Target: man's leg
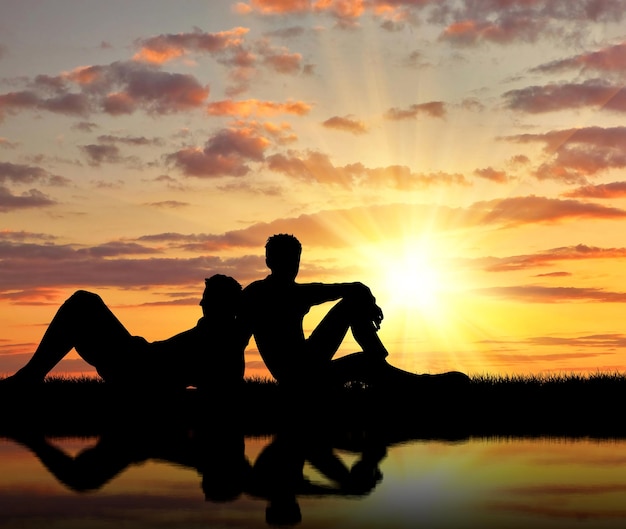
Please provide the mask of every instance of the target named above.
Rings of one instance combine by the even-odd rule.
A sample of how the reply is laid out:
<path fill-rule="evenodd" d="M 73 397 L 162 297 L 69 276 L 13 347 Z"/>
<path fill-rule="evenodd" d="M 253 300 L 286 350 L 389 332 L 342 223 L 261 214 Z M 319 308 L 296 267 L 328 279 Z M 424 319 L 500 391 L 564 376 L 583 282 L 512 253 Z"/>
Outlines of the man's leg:
<path fill-rule="evenodd" d="M 307 340 L 307 344 L 311 355 L 322 360 L 330 361 L 344 339 L 348 329 L 351 329 L 354 338 L 365 353 L 372 358 L 383 359 L 389 354 L 377 334 L 377 330 L 371 318 L 372 307 L 344 300 L 340 300 L 326 315 Z"/>
<path fill-rule="evenodd" d="M 84 291 L 76 291 L 57 311 L 36 351 L 27 364 L 12 377 L 15 382 L 33 383 L 42 381 L 45 376 L 72 348 L 76 348 L 82 358 L 95 367 L 110 370 L 112 364 L 120 370 L 121 365 L 115 358 L 131 340 L 130 334 L 108 308 L 98 295 Z"/>

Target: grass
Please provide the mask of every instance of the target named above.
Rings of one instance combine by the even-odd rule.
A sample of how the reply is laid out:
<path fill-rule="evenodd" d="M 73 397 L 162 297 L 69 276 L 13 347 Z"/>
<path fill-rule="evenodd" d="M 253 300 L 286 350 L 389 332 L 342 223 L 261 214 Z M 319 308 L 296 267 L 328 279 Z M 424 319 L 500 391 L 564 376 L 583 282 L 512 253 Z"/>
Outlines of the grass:
<path fill-rule="evenodd" d="M 86 433 L 121 424 L 156 421 L 184 423 L 210 422 L 217 424 L 221 421 L 236 422 L 249 433 L 267 433 L 305 421 L 326 426 L 382 431 L 408 438 L 440 437 L 453 438 L 499 435 L 548 435 L 626 437 L 626 427 L 621 421 L 623 404 L 626 400 L 626 373 L 597 372 L 588 374 L 568 373 L 540 375 L 504 375 L 476 374 L 471 376 L 469 386 L 460 390 L 449 387 L 430 387 L 420 390 L 380 389 L 356 386 L 333 392 L 304 391 L 296 395 L 286 395 L 273 380 L 261 378 L 246 379 L 239 394 L 203 394 L 194 390 L 175 395 L 150 392 L 114 391 L 100 379 L 87 377 L 48 377 L 42 386 L 34 391 L 15 395 L 3 405 L 4 424 L 20 427 L 40 425 L 48 430 L 77 428 Z"/>

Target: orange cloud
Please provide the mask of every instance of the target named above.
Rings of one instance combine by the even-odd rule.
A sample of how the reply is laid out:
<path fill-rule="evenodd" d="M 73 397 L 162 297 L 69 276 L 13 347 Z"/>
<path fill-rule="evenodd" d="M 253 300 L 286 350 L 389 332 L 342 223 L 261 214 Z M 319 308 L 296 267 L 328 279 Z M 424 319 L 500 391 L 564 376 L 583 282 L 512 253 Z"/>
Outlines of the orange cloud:
<path fill-rule="evenodd" d="M 232 49 L 238 49 L 243 43 L 243 37 L 249 32 L 249 28 L 237 27 L 230 30 L 214 33 L 206 33 L 199 30 L 189 33 L 167 34 L 145 39 L 139 41 L 140 48 L 133 58 L 134 60 L 157 64 L 162 64 L 171 60 L 187 54 L 188 52 L 217 54 Z"/>
<path fill-rule="evenodd" d="M 514 300 L 532 303 L 552 303 L 574 301 L 620 303 L 626 302 L 626 293 L 622 292 L 613 292 L 595 288 L 559 287 L 549 287 L 534 285 L 522 285 L 518 286 L 497 287 L 477 289 L 476 292 L 489 295 L 506 298 L 508 300 Z"/>
<path fill-rule="evenodd" d="M 308 114 L 312 106 L 301 101 L 289 101 L 285 103 L 278 103 L 270 101 L 263 101 L 256 99 L 249 99 L 240 101 L 228 100 L 224 100 L 211 103 L 207 106 L 207 110 L 210 115 L 225 116 L 236 116 L 247 117 L 253 114 L 260 116 L 270 116 L 280 114 L 291 114 L 301 116 Z"/>
<path fill-rule="evenodd" d="M 480 177 L 494 182 L 501 183 L 507 182 L 509 179 L 505 171 L 498 171 L 490 167 L 482 169 L 478 169 L 474 171 L 475 175 Z"/>
<path fill-rule="evenodd" d="M 622 259 L 626 258 L 626 248 L 606 248 L 592 247 L 582 244 L 578 245 L 551 249 L 546 251 L 527 255 L 521 255 L 498 259 L 492 258 L 492 263 L 485 269 L 496 272 L 520 270 L 550 265 L 555 262 L 564 261 L 574 261 L 592 259 Z"/>
<path fill-rule="evenodd" d="M 535 223 L 552 223 L 572 219 L 621 219 L 626 217 L 626 211 L 618 208 L 611 208 L 595 204 L 570 200 L 562 200 L 531 195 L 524 197 L 513 197 L 475 203 L 469 208 L 477 217 L 477 221 L 482 224 L 501 224 L 509 227 Z"/>
<path fill-rule="evenodd" d="M 626 182 L 621 181 L 619 182 L 613 182 L 608 184 L 590 185 L 583 186 L 566 193 L 563 193 L 563 196 L 574 198 L 596 198 L 605 199 L 626 197 Z"/>
<path fill-rule="evenodd" d="M 314 182 L 340 186 L 348 189 L 358 186 L 385 187 L 402 190 L 421 189 L 436 185 L 467 185 L 465 178 L 459 174 L 438 173 L 430 174 L 413 173 L 408 167 L 396 165 L 378 168 L 367 168 L 360 163 L 350 164 L 340 167 L 334 166 L 327 155 L 319 152 L 309 152 L 304 156 L 299 156 L 294 153 L 272 155 L 267 158 L 268 168 L 305 182 Z"/>
<path fill-rule="evenodd" d="M 367 133 L 367 127 L 364 122 L 354 119 L 353 116 L 348 115 L 343 117 L 337 116 L 332 117 L 324 121 L 322 125 L 327 128 L 349 132 L 356 135 Z"/>

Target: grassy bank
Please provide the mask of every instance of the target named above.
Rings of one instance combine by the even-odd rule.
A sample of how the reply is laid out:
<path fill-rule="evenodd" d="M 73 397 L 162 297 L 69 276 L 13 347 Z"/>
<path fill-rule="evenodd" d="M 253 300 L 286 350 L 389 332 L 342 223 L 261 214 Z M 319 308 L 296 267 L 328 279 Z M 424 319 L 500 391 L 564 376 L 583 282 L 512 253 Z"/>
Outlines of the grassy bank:
<path fill-rule="evenodd" d="M 3 428 L 39 427 L 51 431 L 94 433 L 121 425 L 159 422 L 165 424 L 235 424 L 248 433 L 269 433 L 303 423 L 360 430 L 383 431 L 407 438 L 487 436 L 497 435 L 548 435 L 626 437 L 626 425 L 622 424 L 622 406 L 626 398 L 626 373 L 572 374 L 509 376 L 483 374 L 471 376 L 469 385 L 462 387 L 432 384 L 411 388 L 383 388 L 354 386 L 333 391 L 315 390 L 303 391 L 295 395 L 285 393 L 273 380 L 247 379 L 238 394 L 202 393 L 191 389 L 177 394 L 140 391 L 120 391 L 109 387 L 99 379 L 50 377 L 38 389 L 3 396 Z"/>

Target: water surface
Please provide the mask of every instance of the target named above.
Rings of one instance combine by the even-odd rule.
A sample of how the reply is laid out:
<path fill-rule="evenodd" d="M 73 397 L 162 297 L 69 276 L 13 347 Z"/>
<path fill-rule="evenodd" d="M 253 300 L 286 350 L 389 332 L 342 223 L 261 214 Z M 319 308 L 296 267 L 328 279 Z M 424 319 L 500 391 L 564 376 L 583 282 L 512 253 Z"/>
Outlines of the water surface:
<path fill-rule="evenodd" d="M 0 528 L 103 528 L 147 527 L 205 528 L 212 527 L 243 528 L 267 527 L 267 506 L 275 502 L 277 510 L 299 509 L 301 522 L 292 524 L 304 528 L 489 528 L 626 528 L 626 441 L 561 438 L 471 438 L 459 441 L 417 440 L 386 446 L 386 452 L 337 447 L 324 446 L 272 436 L 242 438 L 227 455 L 223 444 L 207 458 L 184 440 L 184 450 L 164 444 L 148 455 L 133 439 L 116 439 L 113 448 L 98 446 L 99 438 L 21 438 L 0 438 Z M 336 481 L 363 459 L 357 467 L 363 473 L 361 484 Z"/>

